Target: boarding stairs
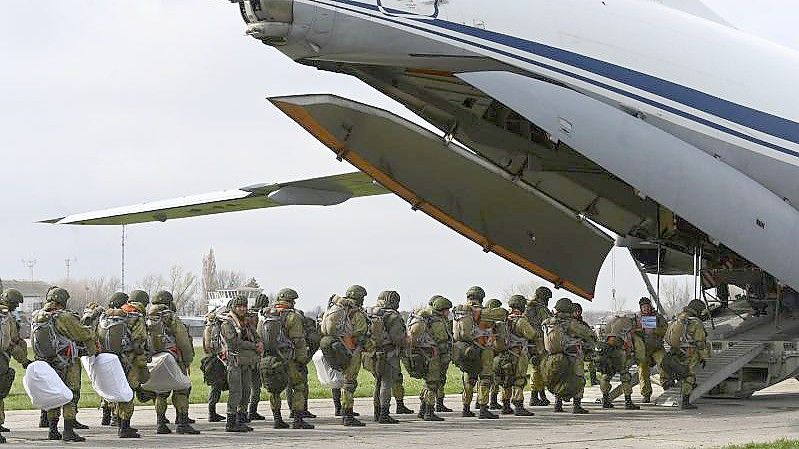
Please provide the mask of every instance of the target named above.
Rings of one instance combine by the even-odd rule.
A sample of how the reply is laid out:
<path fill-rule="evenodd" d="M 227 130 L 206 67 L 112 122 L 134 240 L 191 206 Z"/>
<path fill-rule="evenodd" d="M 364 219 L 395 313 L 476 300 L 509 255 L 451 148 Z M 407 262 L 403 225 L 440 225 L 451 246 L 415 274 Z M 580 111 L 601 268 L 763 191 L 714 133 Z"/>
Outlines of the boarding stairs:
<path fill-rule="evenodd" d="M 765 348 L 765 343 L 761 341 L 738 341 L 728 349 L 714 355 L 706 361 L 705 367 L 698 370 L 696 376 L 696 386 L 692 392 L 689 401 L 692 403 L 729 377 L 737 372 L 761 353 Z M 655 401 L 655 405 L 670 406 L 679 406 L 681 402 L 680 386 L 676 385 L 662 393 Z"/>

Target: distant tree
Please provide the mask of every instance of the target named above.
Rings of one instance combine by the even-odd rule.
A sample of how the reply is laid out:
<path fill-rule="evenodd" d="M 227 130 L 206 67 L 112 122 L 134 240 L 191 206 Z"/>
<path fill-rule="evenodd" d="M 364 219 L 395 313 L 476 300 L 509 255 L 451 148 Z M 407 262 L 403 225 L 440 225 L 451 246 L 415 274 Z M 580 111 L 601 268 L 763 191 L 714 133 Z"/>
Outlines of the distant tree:
<path fill-rule="evenodd" d="M 629 300 L 629 298 L 622 296 L 614 296 L 611 300 L 611 304 L 612 312 L 617 315 L 624 315 L 627 311 L 627 307 Z"/>
<path fill-rule="evenodd" d="M 252 288 L 260 288 L 260 287 L 257 281 L 254 277 L 251 277 L 247 282 L 245 285 L 245 287 Z"/>
<path fill-rule="evenodd" d="M 197 289 L 197 278 L 195 274 L 186 270 L 182 266 L 174 265 L 170 268 L 167 280 L 167 289 L 172 293 L 176 309 L 185 313 L 186 308 L 193 310 L 196 308 L 195 304 L 191 304 L 195 301 L 195 296 Z"/>
<path fill-rule="evenodd" d="M 662 280 L 659 295 L 661 303 L 668 317 L 676 315 L 691 301 L 693 294 L 692 287 L 689 283 L 682 279 L 674 277 L 670 278 L 666 278 Z"/>
<path fill-rule="evenodd" d="M 311 317 L 309 318 L 317 319 L 323 312 L 324 314 L 324 309 L 322 306 L 318 305 L 304 312 L 304 313 L 306 317 Z"/>
<path fill-rule="evenodd" d="M 158 291 L 166 288 L 167 283 L 162 274 L 158 273 L 151 273 L 146 275 L 137 283 L 138 287 L 135 289 L 140 289 L 148 293 L 148 295 L 152 296 Z"/>
<path fill-rule="evenodd" d="M 534 297 L 535 291 L 541 284 L 535 281 L 528 281 L 528 282 L 511 285 L 512 286 L 503 289 L 502 301 L 506 304 L 508 299 L 513 295 L 519 294 L 529 299 Z"/>
<path fill-rule="evenodd" d="M 228 289 L 239 288 L 245 284 L 246 275 L 242 272 L 238 272 L 230 270 L 221 269 L 217 271 L 216 281 L 218 289 Z"/>
<path fill-rule="evenodd" d="M 203 257 L 202 266 L 201 286 L 203 295 L 207 298 L 207 293 L 219 289 L 217 269 L 213 248 L 210 248 L 208 254 Z"/>

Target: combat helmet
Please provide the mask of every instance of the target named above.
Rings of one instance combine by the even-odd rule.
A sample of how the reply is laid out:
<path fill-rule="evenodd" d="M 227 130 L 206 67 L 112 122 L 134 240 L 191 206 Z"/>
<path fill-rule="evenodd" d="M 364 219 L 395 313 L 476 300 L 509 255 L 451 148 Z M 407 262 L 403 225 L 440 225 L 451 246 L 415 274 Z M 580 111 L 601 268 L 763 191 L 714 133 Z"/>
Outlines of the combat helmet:
<path fill-rule="evenodd" d="M 516 294 L 511 296 L 508 301 L 508 305 L 511 309 L 518 310 L 524 310 L 526 306 L 526 300 L 524 296 Z"/>
<path fill-rule="evenodd" d="M 441 298 L 443 296 L 437 295 L 435 295 L 431 297 L 428 302 L 428 306 L 432 307 L 434 303 L 437 298 Z"/>
<path fill-rule="evenodd" d="M 698 299 L 692 299 L 685 308 L 686 311 L 693 311 L 696 315 L 700 315 L 706 308 L 704 302 Z"/>
<path fill-rule="evenodd" d="M 25 302 L 23 296 L 20 291 L 16 289 L 11 288 L 6 290 L 2 293 L 2 301 L 10 305 L 10 304 L 15 303 L 17 304 Z"/>
<path fill-rule="evenodd" d="M 648 297 L 644 296 L 639 299 L 639 307 L 644 305 L 647 304 L 651 305 L 652 303 L 651 299 Z"/>
<path fill-rule="evenodd" d="M 542 286 L 537 288 L 535 292 L 534 297 L 537 301 L 543 304 L 549 303 L 547 302 L 553 295 L 552 290 L 545 286 Z"/>
<path fill-rule="evenodd" d="M 387 291 L 382 291 L 378 296 L 377 300 L 377 304 L 379 307 L 396 310 L 399 308 L 400 296 L 398 292 L 391 290 Z"/>
<path fill-rule="evenodd" d="M 129 297 L 126 293 L 122 292 L 115 292 L 109 300 L 108 307 L 113 308 L 120 308 L 129 301 Z"/>
<path fill-rule="evenodd" d="M 298 293 L 294 289 L 288 288 L 283 288 L 277 293 L 276 300 L 280 302 L 288 302 L 293 304 L 299 297 Z"/>
<path fill-rule="evenodd" d="M 490 309 L 503 307 L 502 306 L 502 302 L 498 299 L 490 299 L 486 304 L 486 308 L 490 308 Z"/>
<path fill-rule="evenodd" d="M 367 295 L 366 289 L 362 286 L 356 284 L 351 286 L 346 289 L 345 297 L 351 299 L 362 302 Z"/>
<path fill-rule="evenodd" d="M 466 295 L 467 300 L 471 302 L 481 303 L 485 297 L 485 293 L 484 289 L 478 286 L 472 286 L 467 290 Z"/>
<path fill-rule="evenodd" d="M 63 307 L 66 307 L 67 302 L 70 296 L 66 289 L 59 287 L 54 286 L 48 290 L 46 298 L 48 302 L 55 302 Z"/>
<path fill-rule="evenodd" d="M 573 309 L 573 303 L 567 298 L 561 298 L 556 302 L 555 307 L 556 312 L 563 313 L 572 313 Z"/>
<path fill-rule="evenodd" d="M 232 300 L 232 307 L 241 306 L 241 305 L 246 306 L 248 306 L 248 300 L 246 296 L 242 295 L 238 295 L 237 297 Z"/>
<path fill-rule="evenodd" d="M 152 299 L 152 304 L 161 304 L 168 305 L 174 302 L 174 298 L 171 292 L 165 290 L 161 290 L 156 293 Z"/>
<path fill-rule="evenodd" d="M 135 302 L 143 304 L 146 307 L 150 302 L 150 298 L 147 292 L 138 289 L 130 292 L 129 297 L 129 302 Z"/>
<path fill-rule="evenodd" d="M 453 305 L 450 300 L 440 295 L 436 295 L 433 299 L 431 305 L 434 310 L 439 312 L 447 309 L 451 309 Z"/>
<path fill-rule="evenodd" d="M 261 309 L 265 308 L 269 306 L 269 298 L 266 294 L 260 293 L 255 299 L 253 307 L 257 309 Z"/>

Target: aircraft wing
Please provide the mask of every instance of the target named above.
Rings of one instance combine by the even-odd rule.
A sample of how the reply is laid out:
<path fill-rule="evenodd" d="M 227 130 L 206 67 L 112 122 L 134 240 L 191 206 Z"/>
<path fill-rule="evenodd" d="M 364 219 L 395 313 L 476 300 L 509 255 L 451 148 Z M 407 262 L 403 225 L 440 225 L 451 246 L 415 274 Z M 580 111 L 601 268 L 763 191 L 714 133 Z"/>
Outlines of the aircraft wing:
<path fill-rule="evenodd" d="M 387 189 L 377 184 L 367 175 L 361 172 L 349 173 L 291 182 L 268 184 L 257 184 L 241 188 L 154 202 L 77 214 L 59 218 L 43 220 L 42 223 L 93 225 L 117 225 L 159 221 L 229 212 L 289 205 L 319 205 L 323 206 L 339 204 L 351 198 L 389 193 Z"/>
<path fill-rule="evenodd" d="M 332 95 L 301 95 L 270 98 L 271 102 L 332 150 L 339 158 L 344 159 L 411 204 L 413 210 L 419 210 L 482 246 L 485 252 L 492 252 L 537 275 L 586 299 L 592 299 L 598 272 L 613 243 L 608 236 L 575 213 L 533 186 L 497 167 L 466 148 L 386 111 Z"/>

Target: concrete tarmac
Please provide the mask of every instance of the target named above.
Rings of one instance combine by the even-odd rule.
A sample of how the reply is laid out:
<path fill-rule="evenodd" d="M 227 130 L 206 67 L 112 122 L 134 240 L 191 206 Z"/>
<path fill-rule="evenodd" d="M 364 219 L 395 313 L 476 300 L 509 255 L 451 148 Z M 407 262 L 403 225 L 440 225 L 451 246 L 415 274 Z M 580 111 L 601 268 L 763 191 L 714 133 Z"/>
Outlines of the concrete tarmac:
<path fill-rule="evenodd" d="M 346 429 L 334 415 L 330 399 L 310 401 L 310 409 L 320 417 L 308 421 L 318 426 L 313 430 L 273 430 L 268 403 L 262 402 L 259 410 L 268 420 L 253 423 L 254 432 L 242 434 L 224 432 L 224 423 L 208 423 L 206 405 L 193 405 L 189 414 L 198 421 L 195 427 L 202 431 L 201 436 L 155 435 L 155 415 L 152 407 L 137 407 L 132 424 L 140 429 L 143 439 L 117 439 L 116 429 L 99 426 L 100 412 L 94 409 L 81 409 L 78 419 L 92 428 L 79 432 L 88 442 L 65 444 L 71 447 L 201 448 L 233 447 L 391 448 L 395 447 L 520 448 L 713 448 L 731 444 L 773 441 L 782 438 L 799 438 L 799 381 L 790 380 L 760 392 L 747 400 L 699 400 L 699 410 L 684 412 L 674 408 L 646 405 L 639 411 L 625 411 L 621 401 L 616 401 L 616 409 L 604 410 L 593 400 L 601 396 L 598 387 L 588 388 L 583 402 L 591 412 L 587 415 L 555 414 L 550 407 L 536 407 L 534 417 L 503 416 L 497 420 L 482 420 L 460 417 L 460 396 L 448 396 L 445 403 L 457 412 L 439 414 L 447 420 L 443 422 L 425 422 L 412 415 L 393 415 L 402 421 L 397 425 L 378 425 L 371 420 L 371 399 L 356 399 L 356 407 L 367 427 Z M 65 443 L 46 440 L 47 429 L 38 429 L 39 412 L 35 411 L 7 411 L 6 424 L 13 432 L 5 434 L 11 447 L 61 447 Z M 406 398 L 406 406 L 418 409 L 418 398 Z M 174 411 L 170 406 L 168 416 L 174 423 Z M 218 412 L 224 414 L 224 404 L 219 404 Z M 634 400 L 641 401 L 636 387 Z M 284 405 L 284 420 L 289 415 Z"/>

